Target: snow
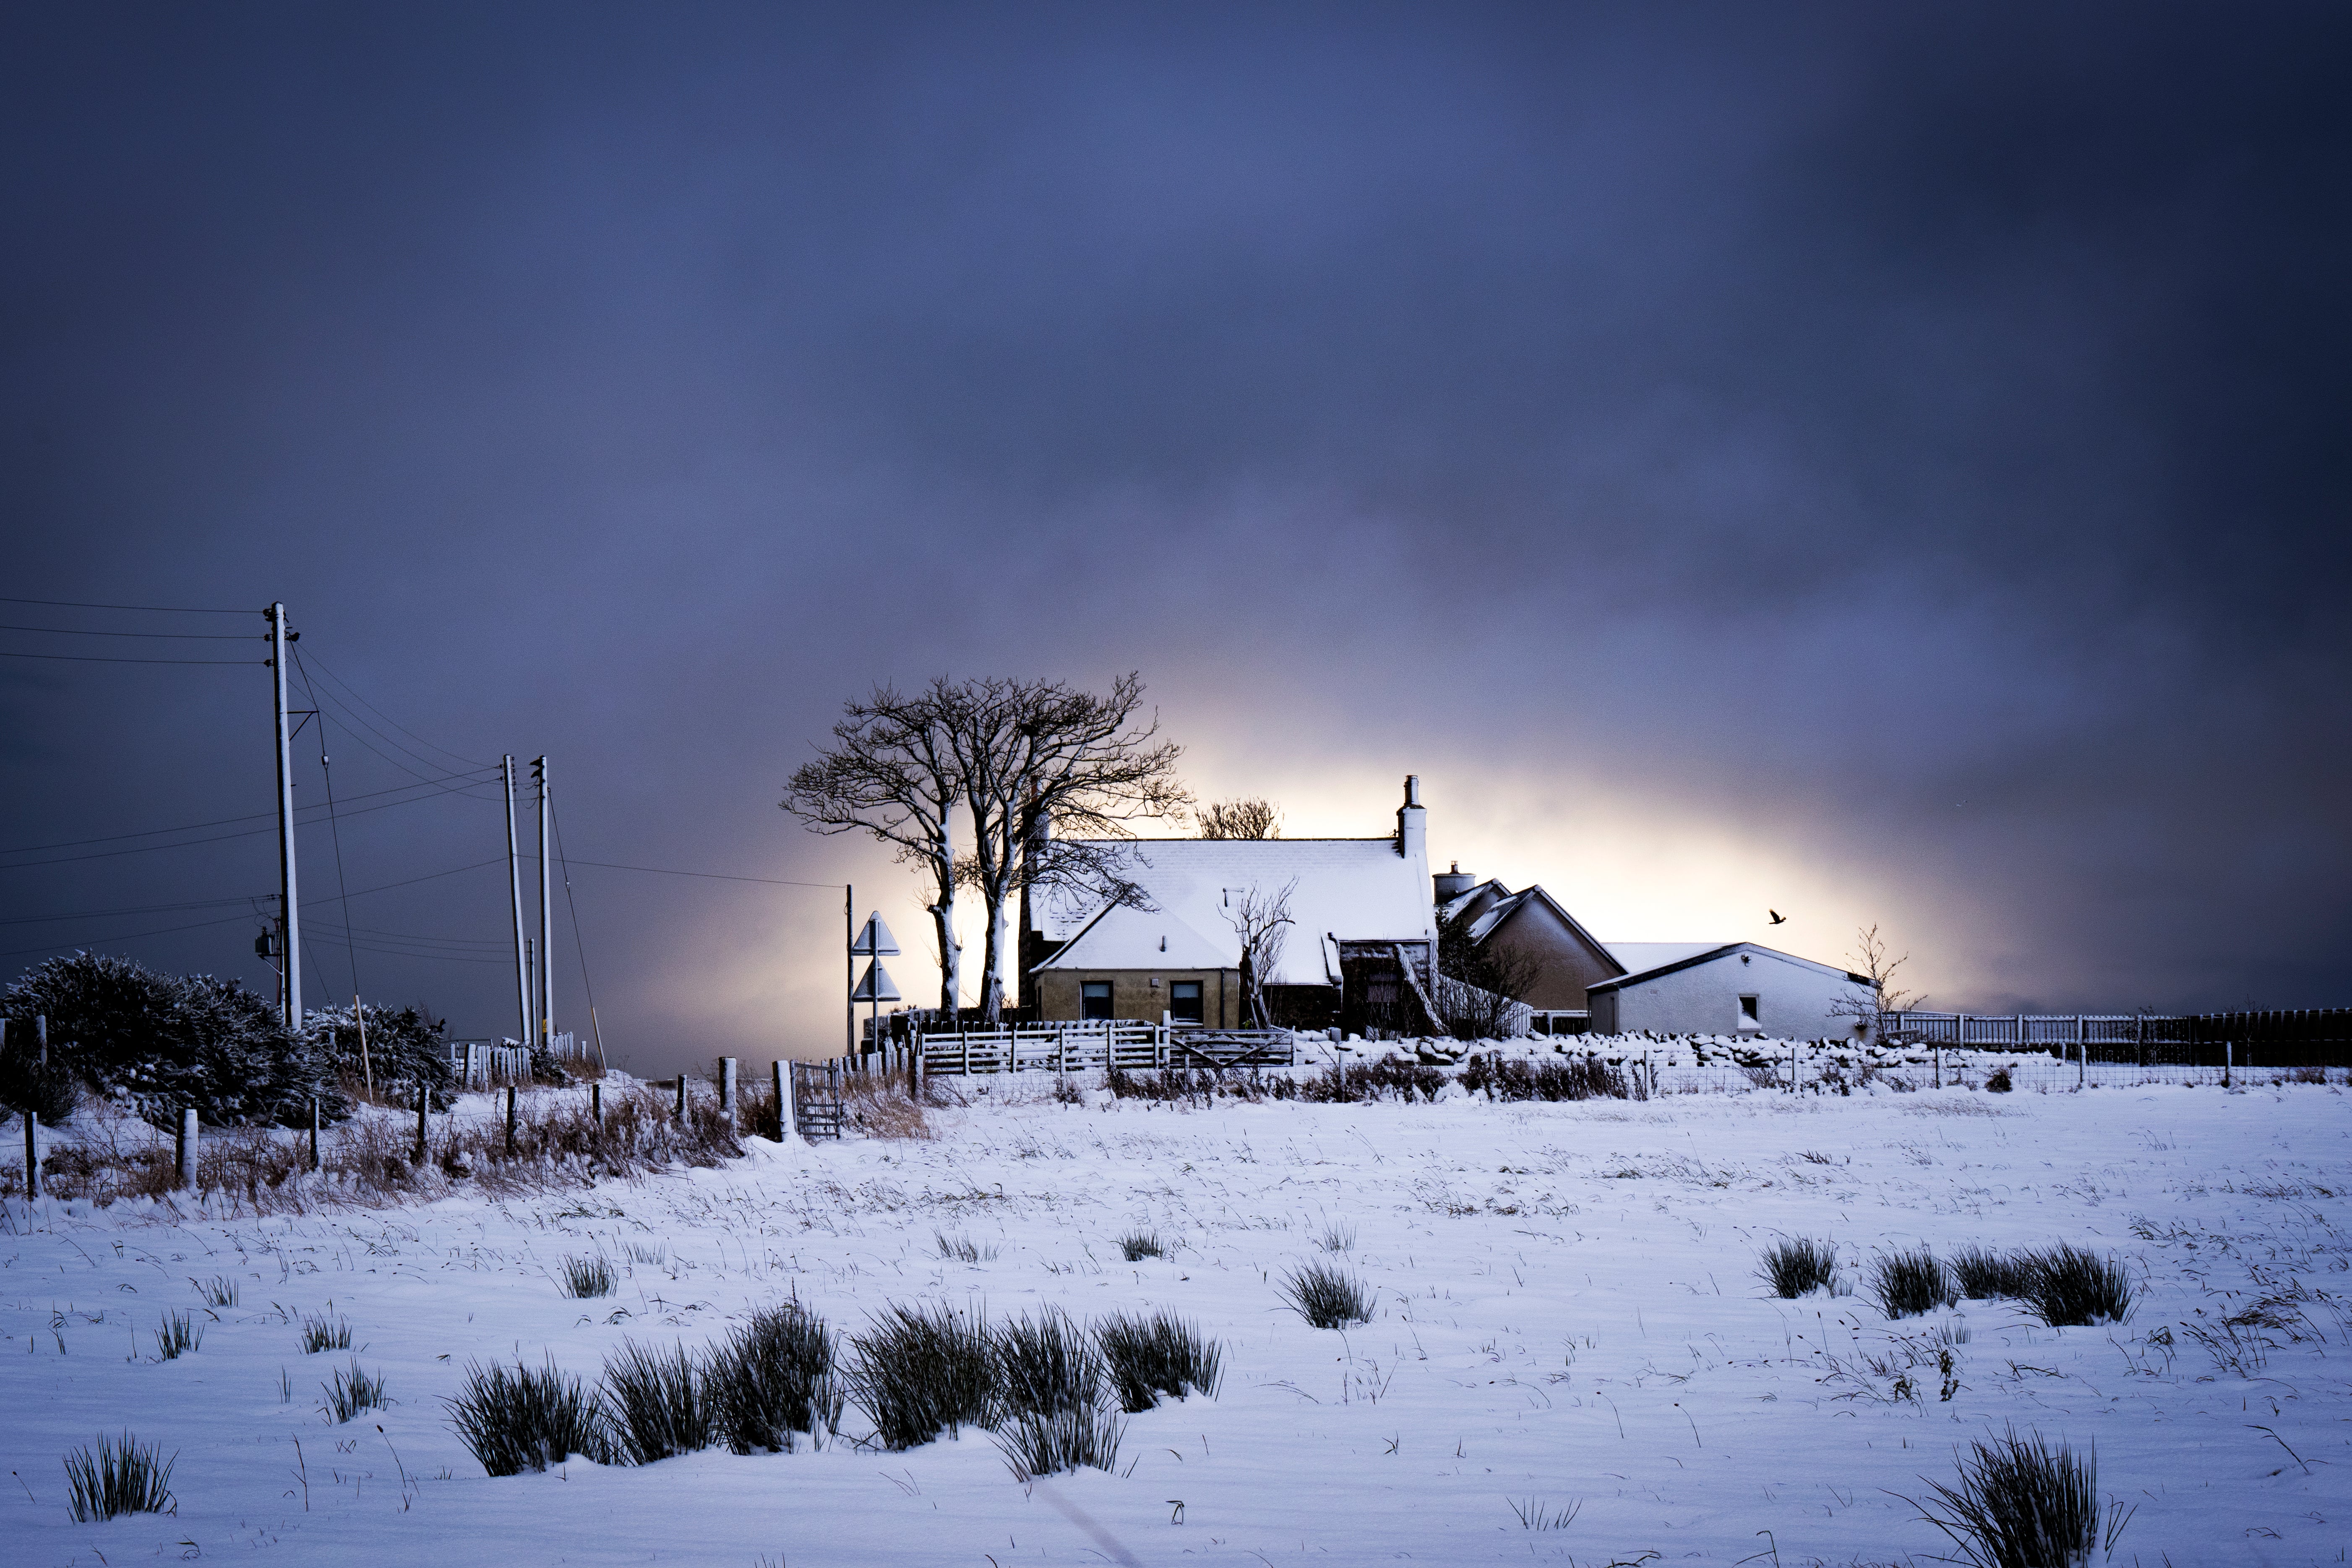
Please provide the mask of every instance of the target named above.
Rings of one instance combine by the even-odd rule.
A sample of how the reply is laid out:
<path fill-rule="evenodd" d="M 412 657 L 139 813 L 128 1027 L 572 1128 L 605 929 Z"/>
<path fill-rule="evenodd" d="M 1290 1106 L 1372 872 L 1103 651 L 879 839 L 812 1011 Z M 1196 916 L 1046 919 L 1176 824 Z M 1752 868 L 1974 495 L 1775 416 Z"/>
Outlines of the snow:
<path fill-rule="evenodd" d="M 10 1200 L 0 1237 L 0 1457 L 13 1475 L 0 1514 L 10 1564 L 232 1558 L 273 1563 L 863 1564 L 1421 1563 L 1885 1563 L 1950 1550 L 1900 1497 L 1952 1476 L 1955 1446 L 2010 1425 L 2098 1448 L 2101 1490 L 2137 1504 L 2116 1562 L 2339 1563 L 2352 1504 L 2346 1194 L 2352 1187 L 2352 1102 L 2337 1086 L 2128 1084 L 2069 1093 L 2070 1063 L 2038 1092 L 1703 1093 L 1650 1100 L 1496 1105 L 1454 1091 L 1437 1105 L 1054 1103 L 1041 1078 L 963 1082 L 971 1108 L 931 1112 L 931 1141 L 769 1145 L 730 1166 L 497 1203 L 457 1197 L 418 1208 L 255 1218 Z M 624 1340 L 707 1343 L 748 1308 L 793 1294 L 845 1330 L 887 1301 L 981 1302 L 989 1312 L 1173 1306 L 1225 1342 L 1223 1391 L 1130 1417 L 1117 1475 L 1084 1471 L 1024 1489 L 982 1433 L 890 1455 L 841 1441 L 781 1457 L 708 1453 L 631 1470 L 573 1462 L 544 1476 L 486 1479 L 444 1421 L 468 1360 L 546 1358 L 589 1377 Z M 1997 1301 L 1890 1323 L 1864 1296 L 1766 1300 L 1752 1275 L 1758 1247 L 1781 1234 L 1834 1237 L 1851 1273 L 1875 1247 L 2074 1242 L 2127 1259 L 2144 1298 L 2126 1324 L 2053 1330 Z M 60 1456 L 122 1428 L 176 1454 L 177 1515 L 70 1524 Z M 1377 1319 L 1346 1334 L 1307 1328 L 1276 1292 L 1331 1226 L 1354 1232 L 1342 1263 L 1380 1291 Z M 299 1318 L 331 1309 L 355 1325 L 358 1362 L 384 1375 L 395 1405 L 338 1428 L 318 1413 L 319 1384 L 351 1357 L 299 1353 Z M 194 1354 L 156 1362 L 152 1331 L 215 1274 L 240 1285 Z M 1965 1326 L 1948 1403 L 1929 1363 L 1917 1403 L 1872 1370 Z M 2232 1370 L 2189 1336 L 2269 1297 L 2269 1347 Z M 620 1264 L 618 1297 L 568 1300 L 549 1278 L 562 1258 L 595 1250 Z M 1115 1238 L 1139 1225 L 1182 1240 L 1166 1259 L 1121 1263 Z M 973 1266 L 941 1258 L 940 1233 L 1000 1249 Z M 1513 1505 L 1576 1511 L 1562 1529 L 1524 1529 Z M 663 1264 L 626 1262 L 629 1244 L 667 1249 Z"/>

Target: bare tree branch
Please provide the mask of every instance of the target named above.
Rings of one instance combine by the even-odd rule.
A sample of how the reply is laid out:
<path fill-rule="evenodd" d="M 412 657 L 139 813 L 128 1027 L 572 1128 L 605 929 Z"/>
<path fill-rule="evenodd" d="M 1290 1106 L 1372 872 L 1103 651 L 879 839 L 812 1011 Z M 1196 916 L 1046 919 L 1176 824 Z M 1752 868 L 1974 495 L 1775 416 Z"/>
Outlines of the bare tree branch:
<path fill-rule="evenodd" d="M 1280 838 L 1281 811 L 1264 798 L 1244 797 L 1208 805 L 1198 812 L 1196 819 L 1201 838 L 1216 840 L 1262 840 Z"/>
<path fill-rule="evenodd" d="M 1239 939 L 1241 977 L 1244 1001 L 1255 1027 L 1271 1028 L 1271 1016 L 1264 993 L 1269 976 L 1277 970 L 1292 921 L 1288 903 L 1299 882 L 1294 878 L 1271 893 L 1254 883 L 1227 903 L 1223 916 Z"/>

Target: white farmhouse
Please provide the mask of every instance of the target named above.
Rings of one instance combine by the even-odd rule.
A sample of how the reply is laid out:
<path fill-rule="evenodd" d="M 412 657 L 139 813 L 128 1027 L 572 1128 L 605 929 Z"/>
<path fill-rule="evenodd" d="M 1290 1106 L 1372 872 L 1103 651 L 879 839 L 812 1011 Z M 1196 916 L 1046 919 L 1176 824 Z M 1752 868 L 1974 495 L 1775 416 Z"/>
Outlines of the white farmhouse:
<path fill-rule="evenodd" d="M 1799 1038 L 1860 1037 L 1867 1025 L 1853 1015 L 1857 992 L 1869 993 L 1869 978 L 1752 942 L 1726 943 L 1603 943 L 1626 973 L 1588 984 L 1590 1028 L 1596 1033 L 1724 1034 Z"/>

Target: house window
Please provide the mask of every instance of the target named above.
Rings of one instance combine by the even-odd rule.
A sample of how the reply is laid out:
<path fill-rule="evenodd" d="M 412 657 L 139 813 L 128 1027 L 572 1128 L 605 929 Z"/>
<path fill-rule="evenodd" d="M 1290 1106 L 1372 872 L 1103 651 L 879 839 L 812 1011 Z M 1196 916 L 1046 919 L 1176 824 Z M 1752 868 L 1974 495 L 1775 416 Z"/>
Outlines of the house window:
<path fill-rule="evenodd" d="M 1759 998 L 1755 994 L 1743 994 L 1738 997 L 1741 1028 L 1760 1029 L 1760 1021 L 1759 1009 Z"/>
<path fill-rule="evenodd" d="M 1169 1010 L 1173 1022 L 1200 1024 L 1204 1021 L 1202 984 L 1200 981 L 1173 981 L 1170 987 L 1171 1003 Z"/>
<path fill-rule="evenodd" d="M 1082 1005 L 1081 1018 L 1087 1020 L 1109 1020 L 1114 1017 L 1111 983 L 1106 981 L 1082 982 Z"/>

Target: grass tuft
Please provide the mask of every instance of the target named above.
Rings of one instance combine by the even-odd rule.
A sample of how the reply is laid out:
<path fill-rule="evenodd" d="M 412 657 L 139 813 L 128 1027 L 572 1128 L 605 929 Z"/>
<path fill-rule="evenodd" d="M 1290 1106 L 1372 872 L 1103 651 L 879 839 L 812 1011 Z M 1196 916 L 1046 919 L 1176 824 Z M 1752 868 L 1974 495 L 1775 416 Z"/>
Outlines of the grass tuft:
<path fill-rule="evenodd" d="M 1523 1503 L 1516 1500 L 1506 1499 L 1524 1529 L 1531 1531 L 1550 1531 L 1567 1528 L 1576 1519 L 1582 1506 L 1580 1499 L 1563 1507 L 1549 1505 L 1539 1499 L 1531 1498 Z"/>
<path fill-rule="evenodd" d="M 1024 1412 L 1014 1416 L 996 1434 L 995 1441 L 1016 1479 L 1025 1483 L 1036 1478 L 1087 1468 L 1112 1471 L 1126 1425 L 1118 1414 L 1089 1406 L 1043 1413 Z"/>
<path fill-rule="evenodd" d="M 1151 1313 L 1114 1313 L 1100 1321 L 1095 1328 L 1110 1385 L 1127 1412 L 1137 1413 L 1152 1408 L 1160 1397 L 1182 1398 L 1196 1393 L 1213 1397 L 1221 1382 L 1222 1351 L 1217 1342 L 1174 1313 L 1164 1310 Z"/>
<path fill-rule="evenodd" d="M 601 1407 L 575 1377 L 562 1374 L 551 1363 L 541 1368 L 467 1365 L 467 1380 L 458 1397 L 446 1401 L 453 1426 L 488 1476 L 500 1477 L 543 1470 L 575 1455 L 601 1463 L 614 1458 L 614 1445 Z"/>
<path fill-rule="evenodd" d="M 1339 1267 L 1321 1261 L 1312 1261 L 1286 1276 L 1279 1290 L 1309 1324 L 1319 1329 L 1339 1329 L 1350 1323 L 1370 1322 L 1376 1307 L 1376 1298 L 1370 1289 Z"/>
<path fill-rule="evenodd" d="M 1976 1442 L 1961 1459 L 1958 1487 L 1930 1481 L 1934 1501 L 1921 1508 L 1922 1517 L 1949 1536 L 1973 1568 L 2072 1568 L 2087 1563 L 2099 1542 L 2095 1453 L 2087 1449 L 2078 1459 L 2063 1444 L 2051 1446 L 2036 1434 L 2021 1439 L 2012 1429 L 1997 1438 Z M 2112 1521 L 2109 1545 L 2124 1519 Z"/>
<path fill-rule="evenodd" d="M 2125 1265 L 2113 1256 L 2104 1258 L 2067 1243 L 2019 1256 L 2018 1264 L 2025 1278 L 2019 1296 L 2050 1326 L 2086 1325 L 2103 1321 L 2122 1321 L 2129 1316 L 2134 1290 Z"/>
<path fill-rule="evenodd" d="M 1958 1250 L 1950 1260 L 1950 1268 L 1962 1295 L 1972 1300 L 2022 1297 L 2026 1292 L 2031 1276 L 2031 1263 L 2023 1255 L 2004 1253 L 1972 1246 Z"/>
<path fill-rule="evenodd" d="M 1795 1300 L 1815 1289 L 1827 1289 L 1835 1279 L 1836 1247 L 1833 1241 L 1818 1241 L 1808 1238 L 1784 1238 L 1767 1247 L 1761 1255 L 1759 1276 L 1769 1285 L 1775 1297 Z"/>
<path fill-rule="evenodd" d="M 833 1335 L 823 1321 L 794 1301 L 758 1310 L 712 1352 L 703 1372 L 704 1399 L 719 1440 L 736 1454 L 793 1451 L 795 1434 L 814 1435 L 836 1424 L 840 1402 L 834 1373 L 835 1352 Z"/>
<path fill-rule="evenodd" d="M 944 1258 L 971 1264 L 994 1260 L 1002 1250 L 996 1246 L 982 1246 L 962 1236 L 951 1237 L 943 1232 L 935 1232 L 935 1238 L 940 1256 Z"/>
<path fill-rule="evenodd" d="M 163 1314 L 162 1326 L 155 1331 L 160 1360 L 169 1361 L 199 1350 L 205 1328 L 193 1312 L 167 1311 Z"/>
<path fill-rule="evenodd" d="M 330 1350 L 349 1350 L 352 1346 L 352 1335 L 350 1324 L 339 1316 L 322 1313 L 315 1316 L 306 1316 L 302 1321 L 301 1345 L 304 1353 L 318 1353 Z"/>
<path fill-rule="evenodd" d="M 614 1293 L 615 1277 L 610 1262 L 601 1256 L 587 1258 L 568 1258 L 563 1260 L 558 1283 L 562 1294 L 570 1298 L 583 1299 L 604 1297 Z"/>
<path fill-rule="evenodd" d="M 619 1352 L 606 1361 L 604 1378 L 605 1408 L 619 1455 L 631 1464 L 646 1464 L 709 1447 L 717 1436 L 715 1415 L 692 1358 L 681 1344 L 665 1352 L 625 1342 Z"/>
<path fill-rule="evenodd" d="M 177 1456 L 163 1460 L 155 1445 L 138 1445 L 127 1432 L 115 1441 L 99 1438 L 95 1450 L 86 1447 L 65 1457 L 63 1463 L 69 1481 L 69 1510 L 77 1523 L 100 1522 L 130 1513 L 176 1513 L 176 1500 L 167 1486 Z"/>
<path fill-rule="evenodd" d="M 338 1424 L 346 1423 L 365 1410 L 385 1408 L 384 1384 L 380 1373 L 372 1375 L 363 1371 L 354 1359 L 348 1370 L 334 1372 L 330 1382 L 322 1385 L 326 1397 L 325 1411 Z"/>
<path fill-rule="evenodd" d="M 1095 1408 L 1107 1376 L 1106 1363 L 1093 1339 L 1060 1310 L 1047 1306 L 1034 1321 L 1025 1315 L 1003 1325 L 993 1334 L 1001 1411 L 1013 1415 L 1045 1415 Z"/>
<path fill-rule="evenodd" d="M 1127 1234 L 1119 1238 L 1118 1244 L 1123 1258 L 1131 1263 L 1147 1258 L 1158 1258 L 1165 1256 L 1165 1246 L 1155 1231 L 1139 1230 Z"/>
<path fill-rule="evenodd" d="M 849 1335 L 848 1386 L 876 1423 L 877 1439 L 893 1452 L 913 1447 L 967 1425 L 983 1426 L 993 1425 L 998 1412 L 998 1363 L 991 1334 L 977 1312 L 961 1312 L 944 1304 L 928 1307 L 886 1306 L 865 1332 Z"/>
<path fill-rule="evenodd" d="M 1920 1315 L 1958 1300 L 1958 1289 L 1943 1263 L 1924 1247 L 1915 1251 L 1896 1251 L 1875 1258 L 1869 1269 L 1869 1284 L 1889 1319 Z"/>
<path fill-rule="evenodd" d="M 233 1307 L 237 1304 L 239 1290 L 236 1282 L 225 1276 L 215 1276 L 207 1280 L 193 1281 L 206 1305 L 215 1309 Z"/>
<path fill-rule="evenodd" d="M 664 1244 L 647 1244 L 630 1242 L 625 1246 L 625 1258 L 633 1264 L 655 1266 L 664 1266 L 667 1262 L 667 1249 Z"/>
<path fill-rule="evenodd" d="M 1325 1225 L 1312 1238 L 1314 1244 L 1328 1253 L 1337 1255 L 1351 1251 L 1357 1240 L 1357 1232 L 1353 1226 L 1340 1222 L 1332 1222 Z"/>

